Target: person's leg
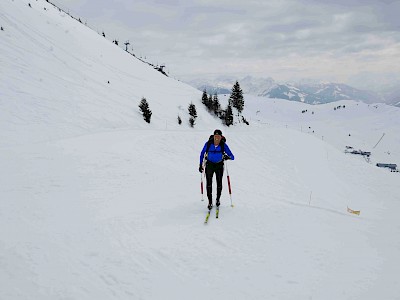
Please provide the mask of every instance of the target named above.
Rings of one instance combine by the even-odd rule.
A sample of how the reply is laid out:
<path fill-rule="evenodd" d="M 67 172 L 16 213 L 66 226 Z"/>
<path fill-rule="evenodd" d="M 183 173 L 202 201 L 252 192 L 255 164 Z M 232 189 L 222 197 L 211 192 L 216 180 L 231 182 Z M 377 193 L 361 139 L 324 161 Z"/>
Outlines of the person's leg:
<path fill-rule="evenodd" d="M 223 164 L 220 165 L 215 172 L 216 173 L 217 189 L 217 193 L 216 204 L 218 207 L 220 203 L 220 199 L 222 190 L 222 183 L 224 168 L 223 169 Z"/>
<path fill-rule="evenodd" d="M 212 205 L 212 185 L 214 169 L 210 165 L 206 165 L 205 174 L 206 172 L 206 181 L 207 197 L 209 201 L 209 205 Z"/>

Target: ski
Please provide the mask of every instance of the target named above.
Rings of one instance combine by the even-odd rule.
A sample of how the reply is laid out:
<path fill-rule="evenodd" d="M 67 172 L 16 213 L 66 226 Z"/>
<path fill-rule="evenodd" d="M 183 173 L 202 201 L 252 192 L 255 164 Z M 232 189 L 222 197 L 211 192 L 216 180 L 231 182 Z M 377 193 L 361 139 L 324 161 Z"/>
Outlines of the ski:
<path fill-rule="evenodd" d="M 216 210 L 216 217 L 218 220 L 219 216 L 219 207 L 217 207 Z"/>
<path fill-rule="evenodd" d="M 207 224 L 211 213 L 211 211 L 210 209 L 207 213 L 204 224 Z"/>

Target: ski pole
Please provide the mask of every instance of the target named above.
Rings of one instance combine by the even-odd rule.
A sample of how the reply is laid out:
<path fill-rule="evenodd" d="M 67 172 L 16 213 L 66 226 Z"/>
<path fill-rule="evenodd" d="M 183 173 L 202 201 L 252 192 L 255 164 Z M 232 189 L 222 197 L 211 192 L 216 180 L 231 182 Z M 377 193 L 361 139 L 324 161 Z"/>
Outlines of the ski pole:
<path fill-rule="evenodd" d="M 204 158 L 202 164 L 203 170 L 203 172 L 201 174 L 201 194 L 202 196 L 201 201 L 204 201 L 204 194 L 203 189 L 204 191 L 203 186 L 204 186 L 203 179 L 203 174 L 205 178 L 205 160 Z"/>
<path fill-rule="evenodd" d="M 235 207 L 234 206 L 232 202 L 232 193 L 231 189 L 230 178 L 227 163 L 226 164 L 227 175 L 228 187 L 230 196 L 231 206 L 231 207 Z"/>
<path fill-rule="evenodd" d="M 202 195 L 201 201 L 204 201 L 203 190 L 203 173 L 201 173 L 201 197 Z"/>

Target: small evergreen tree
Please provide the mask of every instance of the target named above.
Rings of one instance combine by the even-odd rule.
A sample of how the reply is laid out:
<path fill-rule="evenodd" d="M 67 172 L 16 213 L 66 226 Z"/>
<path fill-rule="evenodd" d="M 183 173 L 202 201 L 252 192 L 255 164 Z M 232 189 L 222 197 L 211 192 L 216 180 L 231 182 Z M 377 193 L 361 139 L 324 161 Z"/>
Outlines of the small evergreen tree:
<path fill-rule="evenodd" d="M 203 90 L 202 98 L 202 102 L 207 108 L 208 104 L 208 97 L 206 89 Z"/>
<path fill-rule="evenodd" d="M 182 123 L 182 121 L 179 115 L 178 116 L 177 121 L 178 119 L 178 124 L 181 125 Z"/>
<path fill-rule="evenodd" d="M 192 103 L 191 103 L 188 108 L 188 111 L 190 116 L 189 123 L 191 127 L 194 127 L 195 123 L 195 119 L 197 118 L 197 111 L 195 105 Z"/>
<path fill-rule="evenodd" d="M 232 106 L 233 107 L 237 109 L 239 114 L 243 111 L 244 107 L 244 99 L 242 89 L 241 89 L 239 84 L 237 80 L 236 83 L 233 85 L 231 95 L 229 99 L 229 102 Z"/>
<path fill-rule="evenodd" d="M 203 92 L 202 98 L 202 102 L 206 107 L 209 112 L 211 112 L 213 109 L 213 102 L 212 97 L 211 95 L 207 95 L 207 93 L 205 89 Z"/>
<path fill-rule="evenodd" d="M 195 124 L 195 119 L 192 117 L 189 118 L 189 123 L 190 127 L 192 127 L 193 128 Z"/>
<path fill-rule="evenodd" d="M 221 107 L 219 102 L 218 95 L 215 93 L 212 100 L 212 109 L 215 115 L 218 116 L 221 114 Z"/>
<path fill-rule="evenodd" d="M 231 105 L 228 105 L 227 109 L 225 111 L 224 115 L 224 119 L 225 125 L 229 127 L 229 126 L 233 124 L 233 114 Z"/>
<path fill-rule="evenodd" d="M 146 99 L 146 98 L 143 97 L 139 105 L 140 110 L 142 113 L 144 120 L 148 123 L 150 123 L 150 119 L 151 119 L 152 112 L 149 108 L 149 105 Z"/>
<path fill-rule="evenodd" d="M 208 96 L 208 103 L 207 107 L 210 113 L 211 112 L 213 111 L 213 98 L 211 94 Z"/>
<path fill-rule="evenodd" d="M 197 118 L 197 111 L 195 105 L 192 103 L 191 103 L 188 108 L 189 115 L 195 119 Z"/>

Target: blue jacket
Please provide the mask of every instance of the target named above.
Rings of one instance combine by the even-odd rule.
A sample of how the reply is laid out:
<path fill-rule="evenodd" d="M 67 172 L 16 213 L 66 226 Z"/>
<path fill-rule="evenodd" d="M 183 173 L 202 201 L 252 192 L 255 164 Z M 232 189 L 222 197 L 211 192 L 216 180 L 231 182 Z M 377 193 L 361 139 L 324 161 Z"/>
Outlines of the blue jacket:
<path fill-rule="evenodd" d="M 219 144 L 216 148 L 214 144 L 215 143 L 211 143 L 208 153 L 207 158 L 208 161 L 215 163 L 221 162 L 224 159 L 222 158 L 223 154 L 221 150 L 221 146 Z M 234 156 L 226 143 L 225 142 L 224 149 L 225 153 L 229 156 L 231 160 L 234 160 Z M 207 149 L 207 143 L 209 142 L 206 142 L 201 152 L 200 157 L 200 164 L 202 164 L 205 153 Z"/>

